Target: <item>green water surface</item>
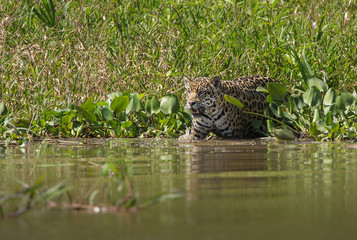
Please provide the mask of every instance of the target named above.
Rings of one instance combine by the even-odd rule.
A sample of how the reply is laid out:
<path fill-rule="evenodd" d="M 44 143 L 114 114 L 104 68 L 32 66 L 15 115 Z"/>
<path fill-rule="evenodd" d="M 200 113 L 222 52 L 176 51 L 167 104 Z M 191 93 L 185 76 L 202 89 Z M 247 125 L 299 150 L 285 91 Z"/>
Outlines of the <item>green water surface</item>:
<path fill-rule="evenodd" d="M 101 167 L 105 162 L 126 166 L 128 175 L 133 183 L 135 195 L 141 203 L 160 193 L 184 193 L 183 197 L 162 202 L 135 213 L 90 213 L 43 207 L 35 209 L 18 218 L 0 220 L 0 239 L 67 239 L 250 239 L 357 239 L 357 143 L 325 143 L 241 141 L 210 141 L 194 143 L 180 143 L 176 140 L 115 140 L 96 145 L 80 144 L 36 144 L 26 147 L 9 148 L 0 152 L 0 193 L 4 194 L 18 190 L 21 182 L 31 184 L 41 176 L 46 185 L 50 186 L 65 180 L 74 187 L 73 191 L 78 199 L 104 184 L 114 185 L 114 176 L 104 176 Z M 102 190 L 93 200 L 102 203 L 110 203 L 123 196 Z"/>

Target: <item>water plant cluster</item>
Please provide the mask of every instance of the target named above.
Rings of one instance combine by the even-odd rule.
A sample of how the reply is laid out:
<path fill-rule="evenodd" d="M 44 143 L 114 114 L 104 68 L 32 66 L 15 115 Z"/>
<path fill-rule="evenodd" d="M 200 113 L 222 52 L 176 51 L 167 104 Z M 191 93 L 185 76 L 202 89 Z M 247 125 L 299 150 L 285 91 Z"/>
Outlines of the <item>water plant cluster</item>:
<path fill-rule="evenodd" d="M 41 115 L 35 116 L 31 119 L 20 119 L 13 122 L 7 118 L 8 112 L 5 104 L 0 102 L 0 137 L 9 141 L 15 139 L 31 139 L 35 137 L 51 136 L 52 137 L 156 137 L 160 136 L 167 137 L 177 137 L 184 132 L 191 124 L 191 115 L 180 105 L 179 98 L 173 94 L 168 94 L 159 101 L 155 96 L 143 98 L 145 94 L 130 93 L 124 92 L 115 92 L 108 95 L 108 99 L 105 101 L 94 102 L 92 98 L 89 98 L 80 105 L 70 104 L 68 108 L 46 111 Z"/>
<path fill-rule="evenodd" d="M 279 83 L 268 83 L 267 88 L 258 87 L 257 91 L 268 92 L 267 101 L 268 105 L 264 113 L 267 123 L 268 132 L 279 139 L 292 140 L 300 138 L 308 137 L 314 140 L 357 140 L 357 85 L 351 85 L 352 91 L 351 92 L 343 90 L 339 91 L 333 87 L 329 87 L 324 81 L 313 73 L 309 64 L 303 51 L 302 57 L 292 50 L 294 58 L 298 64 L 301 75 L 300 84 L 295 86 L 294 90 L 289 92 L 286 85 Z M 231 96 L 225 96 L 226 100 L 240 108 L 245 107 L 239 100 Z M 259 127 L 260 123 L 255 126 Z"/>

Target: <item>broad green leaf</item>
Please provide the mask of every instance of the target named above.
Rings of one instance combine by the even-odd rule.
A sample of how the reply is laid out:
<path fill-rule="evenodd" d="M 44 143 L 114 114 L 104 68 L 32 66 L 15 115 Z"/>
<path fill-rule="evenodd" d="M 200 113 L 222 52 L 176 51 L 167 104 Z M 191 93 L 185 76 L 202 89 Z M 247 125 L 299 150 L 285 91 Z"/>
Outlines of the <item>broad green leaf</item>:
<path fill-rule="evenodd" d="M 177 113 L 179 111 L 180 105 L 179 100 L 177 96 L 173 94 L 167 94 L 161 101 L 160 106 L 160 110 L 165 114 Z"/>
<path fill-rule="evenodd" d="M 314 111 L 313 122 L 316 122 L 320 120 L 320 114 L 319 109 L 315 109 Z"/>
<path fill-rule="evenodd" d="M 54 135 L 58 135 L 59 131 L 57 128 L 51 125 L 46 125 L 46 130 L 50 132 L 50 133 Z"/>
<path fill-rule="evenodd" d="M 351 93 L 347 92 L 342 92 L 337 96 L 336 101 L 336 107 L 341 110 L 343 111 L 348 107 L 352 105 L 355 101 L 355 100 L 354 96 Z"/>
<path fill-rule="evenodd" d="M 278 83 L 272 82 L 271 82 L 267 84 L 267 89 L 270 95 L 275 101 L 279 101 L 283 100 L 286 95 L 288 91 L 287 90 L 286 85 Z"/>
<path fill-rule="evenodd" d="M 241 109 L 245 106 L 236 98 L 232 96 L 228 95 L 224 95 L 225 100 L 230 103 Z"/>
<path fill-rule="evenodd" d="M 140 93 L 142 94 L 138 94 L 139 100 L 140 100 L 144 97 L 146 93 Z"/>
<path fill-rule="evenodd" d="M 324 111 L 325 115 L 329 113 L 329 112 L 333 115 L 331 116 L 336 116 L 339 112 L 335 104 L 333 104 L 329 106 L 324 109 Z"/>
<path fill-rule="evenodd" d="M 332 125 L 333 121 L 332 123 L 332 114 L 329 110 L 325 116 L 325 121 L 326 125 Z"/>
<path fill-rule="evenodd" d="M 126 129 L 132 126 L 133 124 L 133 122 L 131 121 L 127 121 L 123 123 L 122 126 L 123 129 Z"/>
<path fill-rule="evenodd" d="M 113 114 L 111 110 L 107 107 L 103 107 L 101 110 L 102 115 L 104 120 L 106 121 L 110 121 L 113 120 Z"/>
<path fill-rule="evenodd" d="M 301 109 L 303 109 L 306 105 L 304 101 L 302 96 L 298 94 L 293 94 L 288 98 L 291 99 L 294 103 L 296 108 L 300 110 Z"/>
<path fill-rule="evenodd" d="M 127 115 L 125 111 L 123 111 L 119 113 L 118 116 L 119 121 L 121 121 L 122 122 L 127 120 Z"/>
<path fill-rule="evenodd" d="M 282 111 L 281 106 L 274 102 L 273 102 L 269 104 L 269 108 L 273 114 L 277 117 L 282 117 Z"/>
<path fill-rule="evenodd" d="M 68 114 L 61 117 L 61 123 L 64 125 L 69 125 L 71 123 L 73 116 L 73 114 Z"/>
<path fill-rule="evenodd" d="M 98 106 L 108 106 L 108 103 L 105 101 L 100 101 L 95 104 Z"/>
<path fill-rule="evenodd" d="M 2 102 L 0 102 L 0 117 L 5 116 L 7 113 L 8 112 L 7 109 L 6 105 Z"/>
<path fill-rule="evenodd" d="M 309 133 L 311 136 L 315 136 L 319 134 L 318 127 L 317 129 L 317 124 L 313 122 L 313 124 L 312 122 L 309 128 Z"/>
<path fill-rule="evenodd" d="M 333 127 L 332 128 L 332 132 L 334 133 L 338 133 L 340 129 L 340 127 L 338 123 L 335 123 Z"/>
<path fill-rule="evenodd" d="M 177 114 L 182 120 L 183 121 L 191 123 L 192 121 L 192 117 L 191 113 L 184 111 L 180 112 L 177 113 Z"/>
<path fill-rule="evenodd" d="M 147 99 L 145 103 L 145 111 L 149 113 L 150 114 L 156 114 L 160 112 L 160 103 L 158 99 L 154 97 Z"/>
<path fill-rule="evenodd" d="M 129 114 L 131 112 L 135 112 L 139 111 L 141 107 L 140 108 L 140 103 L 139 96 L 136 92 L 135 94 L 132 94 L 130 98 L 129 103 L 126 109 L 126 113 Z"/>
<path fill-rule="evenodd" d="M 315 87 L 319 90 L 325 92 L 328 90 L 328 87 L 326 83 L 321 79 L 317 77 L 312 77 L 308 79 L 307 83 L 309 88 Z"/>
<path fill-rule="evenodd" d="M 73 106 L 82 117 L 89 122 L 93 123 L 94 122 L 96 121 L 96 118 L 94 114 L 85 110 L 82 108 L 78 106 L 74 105 Z"/>
<path fill-rule="evenodd" d="M 337 94 L 337 92 L 334 88 L 330 88 L 326 93 L 324 97 L 323 104 L 326 105 L 331 105 L 335 102 Z"/>
<path fill-rule="evenodd" d="M 306 91 L 303 96 L 304 102 L 310 106 L 318 106 L 320 105 L 322 101 L 321 99 L 322 97 L 320 92 L 317 88 L 313 86 Z"/>
<path fill-rule="evenodd" d="M 92 98 L 87 98 L 89 99 L 86 99 L 84 103 L 80 105 L 81 108 L 89 112 L 93 112 L 96 107 L 96 106 L 92 100 Z"/>
<path fill-rule="evenodd" d="M 256 91 L 261 92 L 269 93 L 269 92 L 266 88 L 259 86 L 258 86 L 256 90 Z"/>
<path fill-rule="evenodd" d="M 295 140 L 295 136 L 294 134 L 288 127 L 284 126 L 283 127 L 275 128 L 273 131 L 273 133 L 277 139 L 282 140 Z"/>
<path fill-rule="evenodd" d="M 129 97 L 127 96 L 117 96 L 119 97 L 115 97 L 111 103 L 110 106 L 111 109 L 116 112 L 119 113 L 125 110 L 127 107 L 129 103 Z"/>

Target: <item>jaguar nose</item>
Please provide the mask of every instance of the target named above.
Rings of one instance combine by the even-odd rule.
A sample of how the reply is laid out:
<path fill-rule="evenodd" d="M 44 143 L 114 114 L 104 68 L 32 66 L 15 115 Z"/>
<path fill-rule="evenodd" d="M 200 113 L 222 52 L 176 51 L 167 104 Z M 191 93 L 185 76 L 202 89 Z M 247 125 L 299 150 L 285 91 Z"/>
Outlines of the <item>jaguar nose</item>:
<path fill-rule="evenodd" d="M 188 101 L 188 105 L 189 104 L 191 108 L 196 104 L 196 101 Z"/>

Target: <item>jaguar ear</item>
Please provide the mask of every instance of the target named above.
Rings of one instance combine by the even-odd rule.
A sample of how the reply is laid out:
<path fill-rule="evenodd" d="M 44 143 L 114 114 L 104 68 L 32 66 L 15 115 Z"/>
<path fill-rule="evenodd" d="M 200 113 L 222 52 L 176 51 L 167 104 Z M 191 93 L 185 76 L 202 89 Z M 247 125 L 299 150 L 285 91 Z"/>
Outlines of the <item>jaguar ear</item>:
<path fill-rule="evenodd" d="M 186 76 L 183 77 L 184 84 L 186 88 L 186 89 L 190 89 L 190 86 L 191 80 Z"/>
<path fill-rule="evenodd" d="M 213 86 L 217 89 L 219 89 L 221 85 L 221 81 L 220 77 L 216 76 L 215 77 L 210 80 L 212 81 L 210 81 Z"/>

